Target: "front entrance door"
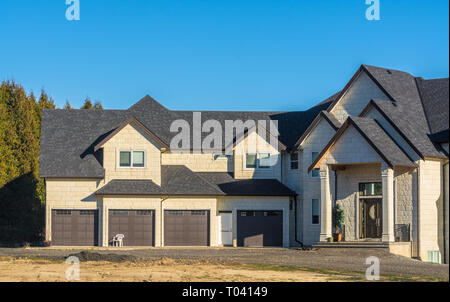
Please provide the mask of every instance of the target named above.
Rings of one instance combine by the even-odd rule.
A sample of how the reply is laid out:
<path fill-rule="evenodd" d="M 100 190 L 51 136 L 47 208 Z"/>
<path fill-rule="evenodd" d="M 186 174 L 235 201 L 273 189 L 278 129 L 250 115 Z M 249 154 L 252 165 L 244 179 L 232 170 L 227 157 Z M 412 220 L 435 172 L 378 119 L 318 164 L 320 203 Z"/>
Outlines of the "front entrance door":
<path fill-rule="evenodd" d="M 232 245 L 232 213 L 230 212 L 220 212 L 219 215 L 219 236 L 220 240 L 219 244 L 221 244 L 225 246 L 230 245 Z"/>
<path fill-rule="evenodd" d="M 381 204 L 382 200 L 378 198 L 371 198 L 369 199 L 362 199 L 360 203 L 361 215 L 360 214 L 361 220 L 361 238 L 381 238 L 382 229 L 381 224 L 382 211 L 381 210 Z"/>

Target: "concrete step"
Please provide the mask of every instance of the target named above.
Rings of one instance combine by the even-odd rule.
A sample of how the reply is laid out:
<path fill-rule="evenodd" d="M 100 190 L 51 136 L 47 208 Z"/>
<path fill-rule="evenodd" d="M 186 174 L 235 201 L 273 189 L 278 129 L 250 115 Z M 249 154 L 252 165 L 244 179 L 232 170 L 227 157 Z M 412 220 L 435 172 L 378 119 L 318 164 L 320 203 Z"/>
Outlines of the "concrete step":
<path fill-rule="evenodd" d="M 315 248 L 379 248 L 388 249 L 389 245 L 385 243 L 379 242 L 320 242 L 315 245 L 312 246 Z"/>

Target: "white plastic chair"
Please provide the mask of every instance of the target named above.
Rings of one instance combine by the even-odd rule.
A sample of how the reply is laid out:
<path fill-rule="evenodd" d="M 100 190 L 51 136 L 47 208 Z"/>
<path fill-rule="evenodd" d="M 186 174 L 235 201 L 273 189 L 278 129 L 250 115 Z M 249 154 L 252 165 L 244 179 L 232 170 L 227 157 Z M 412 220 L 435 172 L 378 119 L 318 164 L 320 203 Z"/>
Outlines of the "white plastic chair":
<path fill-rule="evenodd" d="M 122 247 L 123 245 L 123 238 L 126 237 L 122 234 L 116 234 L 113 238 L 112 240 L 113 246 L 117 246 Z"/>

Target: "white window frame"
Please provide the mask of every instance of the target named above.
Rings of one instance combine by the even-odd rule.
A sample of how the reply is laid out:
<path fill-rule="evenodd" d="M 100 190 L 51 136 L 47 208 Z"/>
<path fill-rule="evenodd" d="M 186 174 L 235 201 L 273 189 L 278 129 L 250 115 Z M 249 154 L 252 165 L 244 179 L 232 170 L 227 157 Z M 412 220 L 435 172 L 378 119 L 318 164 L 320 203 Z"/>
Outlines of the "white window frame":
<path fill-rule="evenodd" d="M 132 149 L 134 150 L 118 150 L 117 153 L 117 167 L 121 169 L 131 169 L 129 168 L 136 169 L 141 169 L 146 168 L 146 151 L 144 150 L 136 150 Z M 143 152 L 144 156 L 144 164 L 142 167 L 138 166 L 133 166 L 133 153 L 135 152 Z M 120 153 L 122 152 L 130 152 L 130 158 L 131 162 L 130 163 L 131 165 L 127 167 L 125 166 L 120 166 Z"/>
<path fill-rule="evenodd" d="M 317 153 L 316 159 L 320 154 L 320 152 L 315 151 L 311 151 L 311 165 L 315 159 L 313 161 L 313 153 Z M 310 177 L 316 179 L 320 178 L 320 172 L 317 176 L 313 176 L 313 171 L 318 169 L 313 169 L 312 171 L 311 169 L 310 176 Z"/>
<path fill-rule="evenodd" d="M 220 153 L 214 153 L 213 155 L 213 159 L 216 160 L 227 160 L 231 158 L 233 156 L 231 155 Z"/>
<path fill-rule="evenodd" d="M 272 165 L 266 168 L 260 168 L 259 165 L 259 154 L 269 154 L 269 159 L 271 158 L 272 154 L 269 152 L 265 152 L 247 153 L 247 151 L 244 155 L 244 157 L 243 166 L 244 170 L 251 170 L 266 171 L 270 171 L 274 168 L 273 167 Z M 256 155 L 256 168 L 248 168 L 246 165 L 247 159 L 247 155 Z"/>
<path fill-rule="evenodd" d="M 289 154 L 289 170 L 298 170 L 300 169 L 299 160 L 299 153 L 297 152 L 294 153 L 297 154 L 297 160 L 293 161 L 292 158 L 292 154 L 295 154 L 293 153 Z M 292 168 L 292 162 L 297 162 L 297 168 L 295 169 Z"/>
<path fill-rule="evenodd" d="M 310 214 L 311 214 L 310 217 L 311 220 L 310 221 L 311 225 L 315 226 L 320 225 L 321 219 L 321 205 L 320 198 L 312 198 L 311 200 L 310 207 L 311 205 Z M 316 200 L 318 201 L 318 223 L 313 223 L 313 201 Z"/>

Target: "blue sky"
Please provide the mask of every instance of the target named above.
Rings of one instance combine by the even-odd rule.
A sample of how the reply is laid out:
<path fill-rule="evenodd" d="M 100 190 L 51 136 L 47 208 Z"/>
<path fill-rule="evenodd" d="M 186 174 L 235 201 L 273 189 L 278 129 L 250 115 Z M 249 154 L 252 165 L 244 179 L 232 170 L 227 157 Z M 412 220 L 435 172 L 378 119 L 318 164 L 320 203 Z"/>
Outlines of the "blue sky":
<path fill-rule="evenodd" d="M 369 21 L 365 19 L 366 0 L 320 0 L 312 1 L 258 0 L 229 0 L 225 1 L 207 0 L 124 0 L 120 1 L 96 0 L 80 0 L 80 21 L 69 21 L 65 19 L 66 0 L 0 0 L 0 26 L 2 30 L 0 48 L 0 80 L 13 79 L 37 95 L 43 87 L 61 108 L 67 99 L 74 107 L 79 107 L 87 96 L 102 103 L 107 109 L 125 109 L 148 93 L 170 109 L 203 110 L 303 110 L 324 99 L 342 88 L 361 63 L 404 70 L 424 78 L 449 77 L 449 1 L 381 0 L 381 21 Z"/>

